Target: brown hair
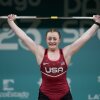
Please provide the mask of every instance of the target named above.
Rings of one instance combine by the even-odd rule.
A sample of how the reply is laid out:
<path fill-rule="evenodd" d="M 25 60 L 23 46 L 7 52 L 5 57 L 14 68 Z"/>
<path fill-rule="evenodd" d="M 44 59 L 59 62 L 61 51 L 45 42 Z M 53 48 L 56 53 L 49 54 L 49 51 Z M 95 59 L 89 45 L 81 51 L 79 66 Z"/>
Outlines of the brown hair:
<path fill-rule="evenodd" d="M 49 31 L 50 32 L 57 32 L 59 36 L 59 39 L 61 39 L 61 35 L 59 31 L 55 28 L 53 28 L 49 29 L 46 33 L 46 38 Z"/>

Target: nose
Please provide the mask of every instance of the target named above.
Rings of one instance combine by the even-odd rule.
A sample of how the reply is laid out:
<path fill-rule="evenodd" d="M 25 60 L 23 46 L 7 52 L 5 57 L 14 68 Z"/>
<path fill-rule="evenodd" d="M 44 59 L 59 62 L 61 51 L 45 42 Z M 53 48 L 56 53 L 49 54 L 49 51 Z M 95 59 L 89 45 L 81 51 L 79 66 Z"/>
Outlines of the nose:
<path fill-rule="evenodd" d="M 51 42 L 54 42 L 54 39 L 52 37 Z"/>

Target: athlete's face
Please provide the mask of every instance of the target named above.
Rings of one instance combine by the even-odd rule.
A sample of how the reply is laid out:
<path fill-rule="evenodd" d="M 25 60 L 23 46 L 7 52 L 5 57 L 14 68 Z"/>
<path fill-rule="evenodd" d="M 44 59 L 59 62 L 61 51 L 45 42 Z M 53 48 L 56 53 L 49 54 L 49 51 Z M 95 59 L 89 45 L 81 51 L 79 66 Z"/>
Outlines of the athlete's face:
<path fill-rule="evenodd" d="M 60 38 L 58 33 L 56 32 L 48 32 L 47 34 L 46 41 L 49 49 L 53 50 L 57 49 L 60 42 Z"/>

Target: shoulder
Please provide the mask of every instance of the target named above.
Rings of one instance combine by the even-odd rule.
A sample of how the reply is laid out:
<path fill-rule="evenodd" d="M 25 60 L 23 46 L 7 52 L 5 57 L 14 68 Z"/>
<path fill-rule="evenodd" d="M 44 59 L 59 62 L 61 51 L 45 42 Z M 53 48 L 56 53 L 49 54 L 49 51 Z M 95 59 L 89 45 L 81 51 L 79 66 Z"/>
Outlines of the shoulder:
<path fill-rule="evenodd" d="M 62 47 L 62 51 L 64 55 L 64 56 L 69 55 L 70 55 L 70 45 L 67 46 L 66 45 L 63 49 Z"/>
<path fill-rule="evenodd" d="M 45 52 L 45 48 L 40 45 L 38 45 L 37 48 L 37 50 L 35 54 L 38 64 L 40 65 L 43 59 Z"/>
<path fill-rule="evenodd" d="M 69 44 L 68 46 L 67 46 L 63 48 L 62 49 L 63 55 L 65 60 L 68 66 L 69 64 L 72 56 L 71 52 L 71 48 Z"/>
<path fill-rule="evenodd" d="M 38 44 L 36 47 L 35 53 L 34 53 L 36 57 L 38 56 L 39 57 L 44 55 L 45 49 L 44 47 Z"/>
<path fill-rule="evenodd" d="M 43 46 L 39 45 L 38 45 L 37 53 L 40 54 L 44 55 L 45 51 L 45 48 Z"/>

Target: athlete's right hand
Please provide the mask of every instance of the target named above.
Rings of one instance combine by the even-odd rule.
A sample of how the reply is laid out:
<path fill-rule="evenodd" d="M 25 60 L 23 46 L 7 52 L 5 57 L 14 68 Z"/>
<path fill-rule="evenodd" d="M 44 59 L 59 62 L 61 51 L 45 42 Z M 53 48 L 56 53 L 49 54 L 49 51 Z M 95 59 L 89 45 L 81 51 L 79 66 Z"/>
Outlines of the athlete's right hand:
<path fill-rule="evenodd" d="M 16 19 L 16 15 L 15 14 L 11 14 L 9 15 L 8 16 L 8 21 L 14 21 Z"/>

